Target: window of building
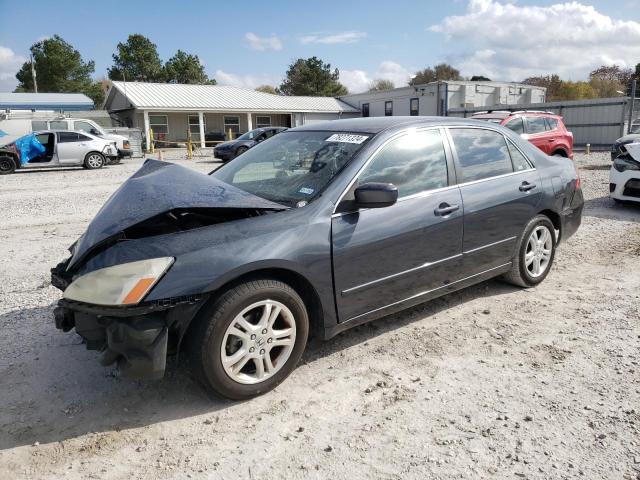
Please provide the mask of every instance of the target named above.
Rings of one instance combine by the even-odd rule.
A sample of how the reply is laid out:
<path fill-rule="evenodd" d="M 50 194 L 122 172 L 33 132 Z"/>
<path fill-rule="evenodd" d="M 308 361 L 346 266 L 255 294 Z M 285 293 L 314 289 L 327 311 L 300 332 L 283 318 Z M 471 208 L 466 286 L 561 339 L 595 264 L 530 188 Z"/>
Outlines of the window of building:
<path fill-rule="evenodd" d="M 237 116 L 224 116 L 224 131 L 227 136 L 230 129 L 234 138 L 240 133 L 240 118 Z"/>
<path fill-rule="evenodd" d="M 462 182 L 469 182 L 514 172 L 507 144 L 503 135 L 497 132 L 483 129 L 459 128 L 452 128 L 450 132 L 455 146 L 462 173 Z"/>
<path fill-rule="evenodd" d="M 518 172 L 519 171 L 527 170 L 533 168 L 531 164 L 527 158 L 509 141 L 507 141 L 508 147 L 512 162 L 514 171 Z"/>
<path fill-rule="evenodd" d="M 527 133 L 532 134 L 544 133 L 547 129 L 546 121 L 545 117 L 535 116 L 526 116 L 527 126 Z"/>
<path fill-rule="evenodd" d="M 195 141 L 200 141 L 199 115 L 195 115 L 188 115 L 189 130 L 191 135 L 191 139 Z M 206 118 L 203 114 L 204 128 L 206 132 Z"/>
<path fill-rule="evenodd" d="M 428 190 L 445 187 L 448 183 L 446 158 L 443 144 L 439 130 L 427 130 L 407 134 L 391 141 L 379 151 L 358 179 L 359 184 L 371 182 L 393 183 L 398 189 L 399 198 Z"/>
<path fill-rule="evenodd" d="M 417 98 L 414 98 L 410 99 L 410 115 L 413 116 L 418 116 L 419 114 L 419 99 Z"/>
<path fill-rule="evenodd" d="M 165 136 L 169 132 L 168 125 L 168 115 L 149 115 L 149 125 L 153 132 L 154 138 L 158 138 L 159 135 Z"/>
<path fill-rule="evenodd" d="M 256 116 L 256 128 L 260 128 L 269 127 L 271 126 L 271 117 L 269 116 Z"/>
<path fill-rule="evenodd" d="M 524 125 L 523 121 L 521 117 L 518 117 L 511 120 L 506 124 L 505 123 L 505 127 L 510 129 L 516 133 L 520 134 L 524 132 Z"/>
<path fill-rule="evenodd" d="M 361 107 L 362 113 L 362 117 L 368 117 L 370 116 L 369 109 L 369 103 L 363 103 Z"/>
<path fill-rule="evenodd" d="M 385 116 L 392 116 L 393 114 L 393 102 L 391 101 L 386 101 L 385 104 Z"/>

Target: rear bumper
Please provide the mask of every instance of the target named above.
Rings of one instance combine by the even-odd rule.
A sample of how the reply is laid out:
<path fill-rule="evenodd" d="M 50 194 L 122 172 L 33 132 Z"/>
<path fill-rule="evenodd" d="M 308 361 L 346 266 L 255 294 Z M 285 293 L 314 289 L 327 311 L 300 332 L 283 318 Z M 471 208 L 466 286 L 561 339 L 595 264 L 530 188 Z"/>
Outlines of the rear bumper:
<path fill-rule="evenodd" d="M 118 157 L 120 158 L 131 157 L 133 153 L 133 150 L 131 149 L 118 149 Z"/>
<path fill-rule="evenodd" d="M 180 303 L 165 302 L 164 304 L 158 302 L 132 307 L 105 307 L 61 299 L 54 311 L 55 324 L 57 328 L 67 332 L 74 328 L 83 339 L 87 349 L 100 351 L 99 363 L 106 366 L 116 363 L 123 376 L 140 379 L 156 379 L 163 378 L 168 354 L 177 352 L 182 336 L 204 301 L 195 297 L 186 299 L 180 299 Z"/>

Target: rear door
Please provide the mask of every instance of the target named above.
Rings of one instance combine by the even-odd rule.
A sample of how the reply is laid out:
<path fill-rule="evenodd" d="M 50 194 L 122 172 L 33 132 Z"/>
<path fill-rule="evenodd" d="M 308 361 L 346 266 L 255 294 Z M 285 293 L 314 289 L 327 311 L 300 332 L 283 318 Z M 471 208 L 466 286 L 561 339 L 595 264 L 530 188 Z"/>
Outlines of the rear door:
<path fill-rule="evenodd" d="M 462 251 L 462 213 L 460 192 L 453 179 L 453 165 L 446 153 L 442 133 L 438 128 L 402 134 L 390 140 L 374 154 L 366 167 L 362 170 L 338 207 L 346 205 L 345 211 L 332 215 L 333 264 L 336 300 L 340 321 L 371 317 L 411 298 L 440 287 L 458 278 Z M 392 183 L 398 187 L 399 197 L 397 203 L 389 207 L 356 210 L 349 206 L 356 186 L 368 182 Z"/>
<path fill-rule="evenodd" d="M 553 145 L 555 141 L 555 137 L 554 133 L 549 131 L 549 126 L 544 116 L 538 116 L 530 115 L 525 117 L 526 132 L 529 136 L 528 140 L 534 145 L 548 155 L 552 154 Z"/>
<path fill-rule="evenodd" d="M 463 201 L 464 212 L 463 265 L 465 275 L 472 275 L 499 267 L 511 261 L 515 250 L 516 241 L 530 219 L 536 214 L 541 192 L 541 187 L 538 174 L 533 165 L 513 143 L 497 131 L 473 127 L 452 127 L 449 131 L 455 152 L 456 162 L 456 170 Z"/>
<path fill-rule="evenodd" d="M 60 164 L 73 165 L 82 163 L 87 149 L 87 141 L 82 139 L 86 139 L 88 138 L 76 132 L 57 132 L 57 137 L 58 141 L 57 148 L 57 152 Z"/>

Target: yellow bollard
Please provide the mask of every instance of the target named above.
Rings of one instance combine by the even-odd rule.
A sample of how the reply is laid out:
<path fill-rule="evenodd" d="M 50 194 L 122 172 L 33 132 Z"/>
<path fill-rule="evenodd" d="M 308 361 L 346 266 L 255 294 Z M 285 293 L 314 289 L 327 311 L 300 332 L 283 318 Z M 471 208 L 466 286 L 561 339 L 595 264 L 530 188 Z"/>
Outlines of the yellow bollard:
<path fill-rule="evenodd" d="M 187 157 L 190 161 L 191 160 L 193 156 L 192 153 L 193 152 L 192 147 L 191 133 L 189 129 L 187 132 Z"/>
<path fill-rule="evenodd" d="M 228 136 L 227 134 L 228 140 L 233 140 L 233 133 L 231 129 L 229 127 L 228 132 Z"/>
<path fill-rule="evenodd" d="M 158 160 L 162 161 L 160 160 L 162 160 L 162 151 L 160 150 L 158 150 Z"/>
<path fill-rule="evenodd" d="M 585 150 L 585 154 L 589 155 L 591 153 L 590 148 L 591 150 L 591 146 L 589 142 L 588 144 L 587 142 Z"/>
<path fill-rule="evenodd" d="M 149 131 L 150 145 L 146 147 L 148 147 L 149 152 L 153 154 L 154 152 L 154 142 L 153 131 L 150 127 Z"/>

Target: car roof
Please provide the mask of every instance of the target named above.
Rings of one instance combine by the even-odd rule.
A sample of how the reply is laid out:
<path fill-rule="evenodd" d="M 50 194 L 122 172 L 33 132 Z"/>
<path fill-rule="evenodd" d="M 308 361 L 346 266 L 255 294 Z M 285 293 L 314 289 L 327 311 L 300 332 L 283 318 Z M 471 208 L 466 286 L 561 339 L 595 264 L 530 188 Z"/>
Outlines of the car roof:
<path fill-rule="evenodd" d="M 380 132 L 398 127 L 424 126 L 435 125 L 473 125 L 471 126 L 485 125 L 485 123 L 478 120 L 458 117 L 418 116 L 392 116 L 388 117 L 376 117 L 356 118 L 333 120 L 309 124 L 302 126 L 289 129 L 286 131 L 329 131 L 363 133 L 376 134 Z"/>
<path fill-rule="evenodd" d="M 556 114 L 552 112 L 531 110 L 522 110 L 513 112 L 507 111 L 495 111 L 481 112 L 473 114 L 471 118 L 478 119 L 505 119 L 514 116 L 524 115 L 531 116 L 537 116 L 554 117 L 561 118 L 561 116 Z"/>

